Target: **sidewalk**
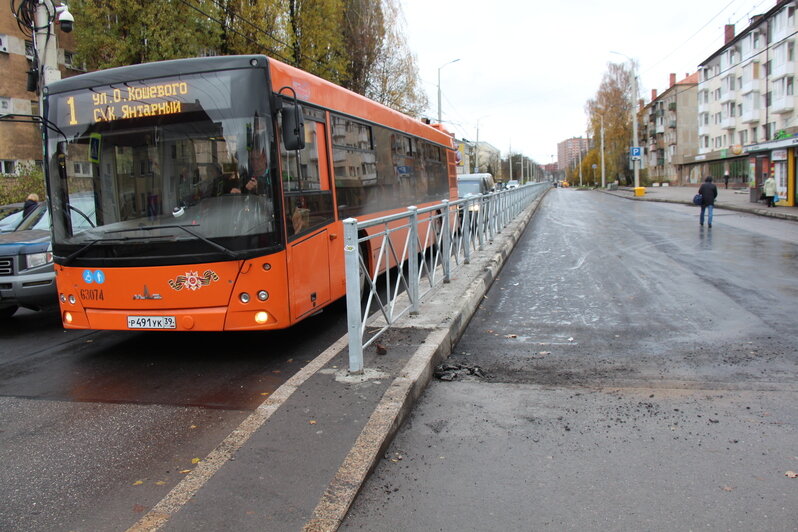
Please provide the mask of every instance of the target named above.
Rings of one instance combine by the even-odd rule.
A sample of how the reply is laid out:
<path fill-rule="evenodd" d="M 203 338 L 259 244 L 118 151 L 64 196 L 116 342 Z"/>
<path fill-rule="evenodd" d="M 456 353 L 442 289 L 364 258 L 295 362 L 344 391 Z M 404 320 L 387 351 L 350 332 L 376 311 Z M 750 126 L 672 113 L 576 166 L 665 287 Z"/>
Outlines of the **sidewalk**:
<path fill-rule="evenodd" d="M 751 203 L 748 189 L 725 189 L 721 183 L 718 187 L 718 197 L 715 203 L 716 208 L 752 213 L 758 215 L 790 220 L 798 221 L 798 207 L 782 207 L 768 208 L 763 202 Z M 627 187 L 614 190 L 599 190 L 602 192 L 639 201 L 654 201 L 676 203 L 692 204 L 692 197 L 697 193 L 698 187 L 679 187 L 669 186 L 667 187 L 646 187 L 644 196 L 635 197 L 633 188 Z"/>

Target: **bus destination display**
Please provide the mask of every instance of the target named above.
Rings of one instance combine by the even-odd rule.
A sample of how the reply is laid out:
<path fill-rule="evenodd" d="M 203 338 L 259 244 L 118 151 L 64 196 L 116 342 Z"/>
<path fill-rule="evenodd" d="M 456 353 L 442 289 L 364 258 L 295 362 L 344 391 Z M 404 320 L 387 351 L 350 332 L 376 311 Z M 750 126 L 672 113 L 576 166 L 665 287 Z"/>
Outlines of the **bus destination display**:
<path fill-rule="evenodd" d="M 171 81 L 138 86 L 110 87 L 94 88 L 64 96 L 60 102 L 66 106 L 66 124 L 72 126 L 80 124 L 106 122 L 136 118 L 176 114 L 182 112 L 184 104 L 190 96 L 190 85 L 184 81 Z"/>

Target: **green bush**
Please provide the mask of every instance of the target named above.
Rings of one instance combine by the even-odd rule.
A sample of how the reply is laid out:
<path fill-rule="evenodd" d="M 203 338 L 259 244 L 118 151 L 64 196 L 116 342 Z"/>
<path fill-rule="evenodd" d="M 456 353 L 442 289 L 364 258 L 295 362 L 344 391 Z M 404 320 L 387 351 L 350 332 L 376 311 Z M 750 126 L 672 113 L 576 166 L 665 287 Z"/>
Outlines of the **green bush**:
<path fill-rule="evenodd" d="M 45 198 L 45 187 L 43 170 L 34 165 L 26 165 L 21 167 L 18 175 L 0 175 L 0 205 L 20 202 L 24 202 L 28 195 L 32 193 L 37 193 L 42 202 Z"/>

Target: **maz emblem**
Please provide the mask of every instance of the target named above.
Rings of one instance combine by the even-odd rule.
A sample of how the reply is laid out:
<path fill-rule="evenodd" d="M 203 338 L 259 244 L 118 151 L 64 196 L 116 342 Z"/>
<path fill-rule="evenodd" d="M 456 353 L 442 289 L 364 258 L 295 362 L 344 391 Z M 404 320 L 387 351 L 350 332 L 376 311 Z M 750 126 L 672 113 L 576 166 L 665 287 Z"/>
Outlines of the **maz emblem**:
<path fill-rule="evenodd" d="M 133 300 L 159 300 L 163 297 L 159 294 L 150 294 L 147 285 L 144 285 L 143 294 L 137 294 L 133 296 Z"/>

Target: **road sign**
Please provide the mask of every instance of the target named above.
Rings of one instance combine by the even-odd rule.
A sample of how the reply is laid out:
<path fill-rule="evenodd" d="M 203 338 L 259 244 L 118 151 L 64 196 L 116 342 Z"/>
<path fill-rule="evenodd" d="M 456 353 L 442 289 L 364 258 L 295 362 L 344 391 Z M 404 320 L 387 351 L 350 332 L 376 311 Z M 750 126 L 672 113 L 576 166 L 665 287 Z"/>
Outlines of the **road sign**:
<path fill-rule="evenodd" d="M 642 148 L 640 147 L 631 147 L 630 150 L 630 155 L 632 160 L 640 160 L 641 158 L 642 152 Z"/>

